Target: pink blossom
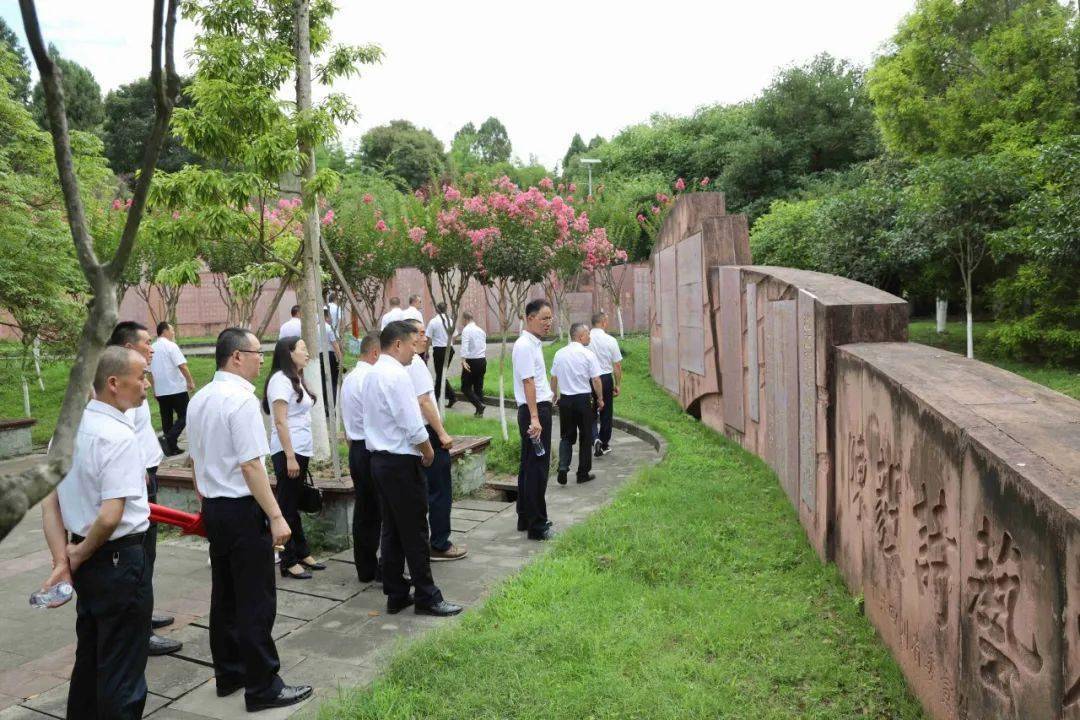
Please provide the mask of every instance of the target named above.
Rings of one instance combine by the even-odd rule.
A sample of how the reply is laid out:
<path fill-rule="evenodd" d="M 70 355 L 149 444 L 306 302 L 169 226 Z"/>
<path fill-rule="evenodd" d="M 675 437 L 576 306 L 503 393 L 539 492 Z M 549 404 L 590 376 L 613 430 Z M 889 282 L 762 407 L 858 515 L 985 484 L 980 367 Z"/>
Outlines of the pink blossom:
<path fill-rule="evenodd" d="M 657 203 L 664 204 L 668 202 L 669 198 L 666 194 L 657 191 L 656 196 Z"/>
<path fill-rule="evenodd" d="M 639 213 L 637 216 L 637 221 L 643 225 L 646 221 L 646 217 L 642 214 Z"/>
<path fill-rule="evenodd" d="M 583 212 L 575 219 L 573 227 L 576 232 L 582 233 L 586 233 L 589 231 L 590 227 L 589 219 L 586 213 Z"/>
<path fill-rule="evenodd" d="M 554 186 L 553 182 L 550 177 L 545 177 L 540 180 L 539 185 L 540 189 L 544 191 L 551 191 Z"/>
<path fill-rule="evenodd" d="M 112 209 L 118 211 L 123 207 L 121 200 L 117 198 L 113 200 L 112 205 Z"/>
<path fill-rule="evenodd" d="M 133 200 L 132 199 L 128 199 L 125 203 L 125 208 L 130 209 L 132 205 Z"/>
<path fill-rule="evenodd" d="M 414 227 L 409 229 L 408 234 L 411 241 L 416 244 L 419 244 L 426 238 L 427 232 L 426 228 L 422 227 Z"/>
<path fill-rule="evenodd" d="M 371 204 L 374 200 L 372 193 L 364 193 L 362 200 L 364 204 Z"/>
<path fill-rule="evenodd" d="M 451 202 L 458 201 L 461 197 L 461 193 L 451 185 L 446 185 L 444 188 L 444 197 L 446 201 Z"/>
<path fill-rule="evenodd" d="M 323 226 L 327 226 L 333 223 L 335 214 L 333 210 L 329 209 L 324 215 L 321 221 Z"/>
<path fill-rule="evenodd" d="M 487 212 L 487 205 L 484 196 L 479 195 L 468 198 L 464 203 L 464 208 L 466 212 L 477 214 L 483 214 Z"/>
<path fill-rule="evenodd" d="M 709 184 L 710 180 L 710 178 L 706 176 L 706 177 L 702 178 L 700 182 L 700 187 L 704 188 L 705 187 Z"/>
<path fill-rule="evenodd" d="M 438 250 L 436 246 L 429 242 L 422 245 L 421 251 L 425 254 L 430 258 L 434 258 L 438 252 Z"/>
<path fill-rule="evenodd" d="M 382 232 L 388 232 L 389 230 L 387 225 L 384 221 L 380 219 L 375 226 L 375 230 Z"/>
<path fill-rule="evenodd" d="M 686 184 L 683 178 L 679 177 L 674 185 L 675 190 L 680 192 L 685 190 Z"/>
<path fill-rule="evenodd" d="M 570 184 L 569 182 L 568 189 L 567 187 L 569 193 L 575 193 L 577 188 L 575 183 L 571 182 Z"/>
<path fill-rule="evenodd" d="M 656 206 L 651 206 L 651 210 L 654 215 L 659 215 L 661 210 L 660 209 L 660 208 Z"/>
<path fill-rule="evenodd" d="M 174 210 L 172 213 L 172 219 L 177 220 L 179 220 L 181 216 L 179 212 Z"/>

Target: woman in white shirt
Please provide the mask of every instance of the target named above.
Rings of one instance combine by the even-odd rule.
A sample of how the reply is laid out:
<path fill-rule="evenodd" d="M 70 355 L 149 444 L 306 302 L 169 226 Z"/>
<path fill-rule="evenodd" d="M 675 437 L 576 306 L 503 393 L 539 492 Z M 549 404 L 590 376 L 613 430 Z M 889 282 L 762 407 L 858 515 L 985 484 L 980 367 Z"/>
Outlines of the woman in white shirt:
<path fill-rule="evenodd" d="M 280 556 L 280 569 L 282 576 L 297 579 L 311 579 L 310 570 L 326 569 L 311 556 L 306 540 L 298 507 L 299 499 L 313 449 L 311 429 L 311 412 L 315 399 L 303 380 L 302 373 L 310 358 L 305 342 L 297 336 L 279 339 L 275 346 L 271 369 L 264 388 L 263 411 L 271 416 L 270 453 L 276 480 L 276 493 L 279 506 L 293 533 Z"/>

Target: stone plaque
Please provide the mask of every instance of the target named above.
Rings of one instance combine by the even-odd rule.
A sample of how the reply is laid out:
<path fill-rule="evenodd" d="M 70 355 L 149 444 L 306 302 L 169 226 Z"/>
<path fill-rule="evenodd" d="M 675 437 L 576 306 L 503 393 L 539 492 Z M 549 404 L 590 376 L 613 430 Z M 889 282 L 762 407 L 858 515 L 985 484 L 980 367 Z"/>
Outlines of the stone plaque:
<path fill-rule="evenodd" d="M 677 276 L 679 340 L 678 355 L 680 369 L 704 376 L 705 372 L 703 306 L 704 302 L 703 286 L 702 242 L 700 233 L 680 242 L 677 246 Z"/>
<path fill-rule="evenodd" d="M 798 294 L 798 355 L 799 393 L 799 459 L 800 495 L 803 503 L 812 511 L 816 510 L 817 481 L 816 474 L 817 460 L 816 409 L 817 401 L 815 329 L 815 299 L 801 289 Z"/>
<path fill-rule="evenodd" d="M 660 276 L 659 281 L 659 305 L 657 312 L 661 327 L 661 353 L 663 368 L 663 386 L 675 395 L 679 393 L 678 370 L 678 353 L 679 341 L 676 284 L 676 246 L 670 246 L 659 253 Z"/>
<path fill-rule="evenodd" d="M 719 268 L 720 278 L 720 320 L 722 391 L 724 418 L 725 424 L 741 433 L 744 431 L 744 389 L 742 340 L 743 336 L 741 292 L 741 273 L 737 267 L 728 266 Z"/>
<path fill-rule="evenodd" d="M 766 440 L 766 460 L 777 474 L 793 505 L 798 507 L 799 487 L 798 467 L 799 451 L 798 367 L 797 301 L 793 300 L 769 302 L 766 307 L 765 345 L 762 349 L 765 358 Z"/>
<path fill-rule="evenodd" d="M 757 283 L 748 283 L 746 290 L 746 323 L 747 363 L 748 379 L 746 385 L 747 393 L 749 418 L 754 422 L 760 422 L 760 416 L 759 407 L 760 403 L 759 392 L 758 335 Z"/>

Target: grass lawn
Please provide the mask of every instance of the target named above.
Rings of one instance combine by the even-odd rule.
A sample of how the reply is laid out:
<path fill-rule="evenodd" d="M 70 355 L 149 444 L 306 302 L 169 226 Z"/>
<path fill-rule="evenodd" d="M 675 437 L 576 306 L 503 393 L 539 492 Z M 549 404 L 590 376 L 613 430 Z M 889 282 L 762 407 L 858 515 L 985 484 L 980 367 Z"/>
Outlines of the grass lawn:
<path fill-rule="evenodd" d="M 502 585 L 484 605 L 471 611 L 458 625 L 437 632 L 401 652 L 371 688 L 350 693 L 321 707 L 320 718 L 820 718 L 922 718 L 918 703 L 907 692 L 901 673 L 844 587 L 835 567 L 822 565 L 812 551 L 775 476 L 763 463 L 688 416 L 648 376 L 647 342 L 627 341 L 626 377 L 616 413 L 649 426 L 668 438 L 668 455 L 660 465 L 643 468 L 618 494 L 611 505 L 562 535 L 545 554 Z"/>

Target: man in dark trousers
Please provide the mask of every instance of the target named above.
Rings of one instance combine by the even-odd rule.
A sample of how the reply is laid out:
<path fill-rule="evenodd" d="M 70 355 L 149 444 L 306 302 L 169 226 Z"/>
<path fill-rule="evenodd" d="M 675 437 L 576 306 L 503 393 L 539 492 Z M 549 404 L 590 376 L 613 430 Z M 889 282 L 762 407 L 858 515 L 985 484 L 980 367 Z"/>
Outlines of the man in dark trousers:
<path fill-rule="evenodd" d="M 212 572 L 210 620 L 210 646 L 219 698 L 244 688 L 246 709 L 250 711 L 293 705 L 312 695 L 311 686 L 286 686 L 278 675 L 280 664 L 272 633 L 276 612 L 276 592 L 274 574 L 274 548 L 284 546 L 291 533 L 270 486 L 263 458 L 270 453 L 267 435 L 252 381 L 258 377 L 263 361 L 262 347 L 254 334 L 242 328 L 227 328 L 218 335 L 215 353 L 217 370 L 213 380 L 197 392 L 189 404 L 188 421 L 189 448 L 197 489 L 202 501 L 202 515 L 210 545 Z"/>
<path fill-rule="evenodd" d="M 145 678 L 153 601 L 151 574 L 144 539 L 150 521 L 144 468 L 132 422 L 124 413 L 145 401 L 147 386 L 144 376 L 147 364 L 141 355 L 129 349 L 115 346 L 106 348 L 99 361 L 94 378 L 95 399 L 88 401 L 75 438 L 71 469 L 43 504 L 43 531 L 53 559 L 53 571 L 43 588 L 64 581 L 75 586 L 77 648 L 68 693 L 67 718 L 141 719 L 147 693 Z"/>
<path fill-rule="evenodd" d="M 153 380 L 153 390 L 159 406 L 165 454 L 176 455 L 181 453 L 177 443 L 186 425 L 186 413 L 189 400 L 189 393 L 195 389 L 195 384 L 188 368 L 186 357 L 175 342 L 175 330 L 170 323 L 163 321 L 158 323 L 156 330 L 158 336 L 152 345 L 153 355 L 150 364 L 150 370 Z"/>
<path fill-rule="evenodd" d="M 597 396 L 603 400 L 603 406 L 598 412 L 594 445 L 594 453 L 597 458 L 612 452 L 609 445 L 612 434 L 613 412 L 614 398 L 620 394 L 622 375 L 622 363 L 623 357 L 617 340 L 606 332 L 609 320 L 604 310 L 592 315 L 592 328 L 590 332 L 590 342 L 587 347 L 597 358 L 600 365 L 602 393 Z"/>
<path fill-rule="evenodd" d="M 475 416 L 483 417 L 485 407 L 483 403 L 483 387 L 486 370 L 486 334 L 474 321 L 473 314 L 467 311 L 462 314 L 463 327 L 460 334 L 462 364 L 461 381 L 462 392 L 475 409 Z"/>
<path fill-rule="evenodd" d="M 517 418 L 521 443 L 517 506 L 519 531 L 526 531 L 531 540 L 548 540 L 554 536 L 547 515 L 545 495 L 550 467 L 551 445 L 551 421 L 553 393 L 549 384 L 543 352 L 542 340 L 550 331 L 553 316 L 550 304 L 546 299 L 534 299 L 525 306 L 525 328 L 514 344 L 512 355 L 514 395 L 518 408 Z M 539 439 L 543 452 L 537 455 L 535 441 Z"/>
<path fill-rule="evenodd" d="M 574 323 L 570 328 L 570 343 L 556 352 L 552 362 L 552 390 L 559 409 L 560 427 L 559 463 L 557 476 L 558 484 L 566 485 L 575 442 L 580 442 L 578 462 L 577 483 L 583 483 L 596 478 L 592 473 L 592 444 L 595 416 L 592 399 L 596 396 L 598 409 L 603 409 L 602 387 L 600 379 L 601 371 L 597 357 L 587 349 L 590 338 L 588 327 L 583 323 Z"/>
<path fill-rule="evenodd" d="M 341 393 L 341 410 L 349 447 L 349 468 L 354 487 L 354 505 L 352 529 L 354 563 L 359 582 L 381 581 L 382 577 L 377 557 L 381 533 L 381 511 L 378 496 L 371 473 L 371 456 L 366 446 L 361 395 L 364 383 L 380 354 L 379 336 L 373 333 L 365 336 L 360 343 L 360 356 L 356 367 L 344 377 Z"/>
<path fill-rule="evenodd" d="M 435 379 L 434 383 L 436 403 L 440 400 L 444 387 L 447 401 L 447 409 L 455 404 L 457 399 L 448 377 L 444 380 L 444 371 L 447 370 L 446 363 L 453 358 L 454 353 L 449 332 L 450 323 L 445 303 L 439 302 L 436 306 L 436 314 L 427 325 L 425 333 L 432 350 L 432 356 L 435 372 Z M 454 334 L 460 334 L 459 330 Z"/>
<path fill-rule="evenodd" d="M 371 454 L 371 471 L 380 495 L 382 514 L 382 552 L 383 588 L 386 595 L 388 613 L 395 614 L 414 604 L 416 614 L 448 616 L 461 612 L 461 606 L 446 602 L 432 578 L 429 551 L 427 484 L 422 468 L 432 464 L 434 453 L 407 369 L 415 354 L 417 331 L 414 324 L 406 321 L 392 321 L 380 334 L 381 355 L 365 380 L 361 394 L 365 443 Z M 415 593 L 411 595 L 403 573 L 407 561 Z"/>

